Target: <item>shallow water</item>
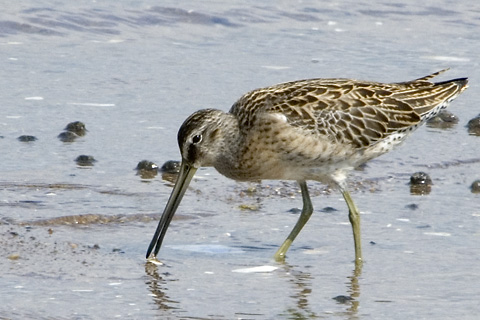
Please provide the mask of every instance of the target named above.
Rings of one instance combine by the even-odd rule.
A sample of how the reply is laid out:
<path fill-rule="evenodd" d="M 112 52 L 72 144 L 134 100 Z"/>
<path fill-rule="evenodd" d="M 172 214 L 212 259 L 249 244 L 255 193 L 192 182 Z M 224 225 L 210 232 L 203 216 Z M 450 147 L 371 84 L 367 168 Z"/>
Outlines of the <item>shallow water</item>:
<path fill-rule="evenodd" d="M 101 318 L 225 319 L 274 319 L 337 318 L 342 319 L 475 318 L 479 312 L 480 198 L 468 190 L 471 183 L 480 177 L 480 138 L 466 133 L 465 123 L 480 112 L 478 85 L 480 4 L 456 3 L 453 8 L 445 0 L 418 5 L 416 0 L 399 3 L 346 1 L 336 2 L 300 1 L 264 2 L 162 2 L 145 1 L 77 2 L 24 1 L 6 4 L 0 14 L 0 55 L 2 62 L 0 124 L 0 261 L 0 318 L 96 319 Z M 168 232 L 160 256 L 165 265 L 145 264 L 144 254 L 171 190 L 171 183 L 158 177 L 142 180 L 133 169 L 143 158 L 159 163 L 179 158 L 175 134 L 185 118 L 198 108 L 213 107 L 225 110 L 245 91 L 289 80 L 317 77 L 347 77 L 383 81 L 405 81 L 448 67 L 452 69 L 438 79 L 469 76 L 470 88 L 448 109 L 461 119 L 451 129 L 421 128 L 402 147 L 369 163 L 365 170 L 352 172 L 351 193 L 362 213 L 362 230 L 365 264 L 361 272 L 354 270 L 351 230 L 341 194 L 316 183 L 309 182 L 316 212 L 290 250 L 285 264 L 278 264 L 271 258 L 298 218 L 288 210 L 301 206 L 299 191 L 293 182 L 236 183 L 209 169 L 199 170 Z M 428 172 L 434 181 L 431 193 L 422 197 L 409 194 L 409 176 L 418 170 Z M 69 144 L 56 138 L 72 120 L 85 122 L 88 133 Z M 78 167 L 74 160 L 81 154 L 95 156 L 93 167 Z M 39 140 L 27 143 L 16 140 L 19 135 L 34 135 Z"/>

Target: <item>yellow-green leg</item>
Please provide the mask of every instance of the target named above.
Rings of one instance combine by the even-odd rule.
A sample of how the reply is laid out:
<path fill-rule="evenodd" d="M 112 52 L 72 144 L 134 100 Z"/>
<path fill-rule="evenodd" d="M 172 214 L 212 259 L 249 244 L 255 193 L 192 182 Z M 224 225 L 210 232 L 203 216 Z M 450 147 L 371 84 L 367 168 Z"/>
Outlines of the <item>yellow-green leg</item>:
<path fill-rule="evenodd" d="M 313 211 L 313 207 L 310 198 L 307 186 L 305 181 L 298 181 L 302 194 L 303 206 L 301 214 L 296 224 L 286 239 L 277 251 L 274 256 L 275 260 L 280 261 L 284 261 L 286 253 L 296 237 L 300 232 L 309 219 Z"/>
<path fill-rule="evenodd" d="M 349 211 L 349 219 L 352 226 L 354 239 L 355 253 L 355 263 L 360 265 L 363 261 L 362 255 L 361 240 L 360 216 L 358 209 L 354 203 L 348 191 L 341 188 L 342 194 L 347 204 Z"/>

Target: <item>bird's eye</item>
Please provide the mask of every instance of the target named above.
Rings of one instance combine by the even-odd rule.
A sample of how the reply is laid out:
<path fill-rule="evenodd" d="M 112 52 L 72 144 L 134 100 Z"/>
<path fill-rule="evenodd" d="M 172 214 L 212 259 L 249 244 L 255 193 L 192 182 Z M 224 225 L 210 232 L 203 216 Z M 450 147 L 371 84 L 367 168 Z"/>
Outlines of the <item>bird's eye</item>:
<path fill-rule="evenodd" d="M 197 144 L 201 142 L 202 140 L 202 135 L 195 135 L 194 137 L 193 135 L 192 142 L 193 144 Z"/>

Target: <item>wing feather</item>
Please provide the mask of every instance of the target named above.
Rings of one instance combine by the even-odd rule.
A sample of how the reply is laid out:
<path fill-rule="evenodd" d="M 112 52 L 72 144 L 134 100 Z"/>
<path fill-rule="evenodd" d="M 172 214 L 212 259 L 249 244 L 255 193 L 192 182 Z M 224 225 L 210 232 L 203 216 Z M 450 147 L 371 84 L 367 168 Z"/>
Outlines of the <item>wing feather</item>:
<path fill-rule="evenodd" d="M 357 148 L 364 148 L 374 144 L 395 132 L 405 130 L 426 120 L 440 106 L 445 105 L 452 100 L 467 87 L 467 78 L 435 83 L 428 81 L 446 70 L 442 70 L 433 74 L 408 82 L 386 84 L 345 79 L 315 79 L 290 82 L 251 91 L 239 99 L 232 107 L 230 112 L 236 115 L 240 121 L 242 130 L 249 130 L 264 113 L 280 113 L 284 115 L 291 126 L 296 127 L 308 134 L 328 136 L 325 138 L 335 140 L 339 143 L 350 144 Z"/>

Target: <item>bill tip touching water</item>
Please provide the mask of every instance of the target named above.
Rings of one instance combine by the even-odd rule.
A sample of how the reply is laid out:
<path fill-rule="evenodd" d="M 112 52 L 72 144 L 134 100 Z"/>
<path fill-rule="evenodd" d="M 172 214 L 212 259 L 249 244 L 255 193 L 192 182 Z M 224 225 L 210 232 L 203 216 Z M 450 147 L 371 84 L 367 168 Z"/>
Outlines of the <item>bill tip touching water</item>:
<path fill-rule="evenodd" d="M 393 83 L 383 83 L 340 78 L 299 80 L 250 91 L 235 102 L 228 113 L 214 109 L 199 110 L 188 117 L 179 129 L 178 142 L 182 158 L 179 175 L 147 251 L 147 258 L 155 261 L 169 225 L 196 170 L 201 167 L 213 167 L 224 176 L 239 181 L 264 180 L 297 180 L 301 190 L 303 206 L 299 219 L 291 232 L 275 254 L 275 260 L 283 260 L 290 246 L 310 217 L 313 209 L 306 181 L 312 180 L 335 185 L 342 194 L 347 205 L 354 238 L 355 262 L 360 264 L 363 260 L 360 233 L 360 219 L 359 212 L 346 187 L 346 178 L 349 170 L 390 151 L 418 127 L 447 107 L 449 103 L 468 87 L 468 78 L 460 78 L 433 83 L 430 79 L 447 70 L 443 70 L 412 81 Z"/>

